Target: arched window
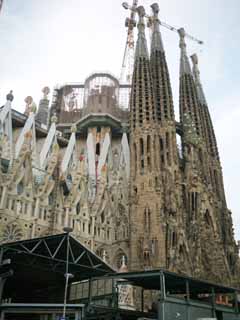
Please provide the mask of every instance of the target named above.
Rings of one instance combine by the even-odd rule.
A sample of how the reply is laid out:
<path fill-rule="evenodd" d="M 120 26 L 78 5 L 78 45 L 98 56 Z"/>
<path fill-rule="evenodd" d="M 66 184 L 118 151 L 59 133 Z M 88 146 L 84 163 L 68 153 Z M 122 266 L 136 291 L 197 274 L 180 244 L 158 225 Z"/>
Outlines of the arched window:
<path fill-rule="evenodd" d="M 151 147 L 151 138 L 148 134 L 147 139 L 147 153 L 150 153 Z"/>
<path fill-rule="evenodd" d="M 177 236 L 176 232 L 173 232 L 172 235 L 172 247 L 176 247 L 177 243 Z"/>

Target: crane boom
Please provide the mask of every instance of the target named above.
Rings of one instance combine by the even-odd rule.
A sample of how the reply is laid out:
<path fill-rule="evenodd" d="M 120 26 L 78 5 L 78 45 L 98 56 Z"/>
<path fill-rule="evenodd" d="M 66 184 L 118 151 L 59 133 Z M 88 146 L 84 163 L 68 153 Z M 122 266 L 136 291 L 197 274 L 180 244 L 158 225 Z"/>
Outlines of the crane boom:
<path fill-rule="evenodd" d="M 161 26 L 162 26 L 170 30 L 178 33 L 178 29 L 162 21 L 159 21 Z M 186 33 L 185 36 L 187 38 L 198 43 L 198 44 L 203 45 L 204 43 L 204 42 Z M 126 10 L 134 11 L 136 12 L 137 7 L 131 6 L 126 2 L 125 3 L 124 1 L 123 6 Z M 148 20 L 148 26 L 151 27 L 152 23 L 153 17 L 146 14 L 145 15 L 145 16 Z"/>
<path fill-rule="evenodd" d="M 178 29 L 162 21 L 160 21 L 160 25 L 172 31 L 177 32 L 178 32 Z M 189 39 L 197 42 L 198 44 L 203 45 L 204 43 L 204 42 L 186 33 L 185 36 L 185 37 L 189 38 Z"/>

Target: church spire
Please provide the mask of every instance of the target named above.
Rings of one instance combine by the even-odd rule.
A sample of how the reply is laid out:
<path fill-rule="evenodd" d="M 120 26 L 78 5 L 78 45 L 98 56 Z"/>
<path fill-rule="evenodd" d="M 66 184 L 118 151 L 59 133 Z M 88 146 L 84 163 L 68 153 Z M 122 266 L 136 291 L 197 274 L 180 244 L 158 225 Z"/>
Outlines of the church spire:
<path fill-rule="evenodd" d="M 193 73 L 195 82 L 197 89 L 197 91 L 198 99 L 201 105 L 203 105 L 207 106 L 207 104 L 205 96 L 201 82 L 200 77 L 200 73 L 198 65 L 198 58 L 197 54 L 193 54 L 191 57 L 191 58 L 193 65 Z"/>
<path fill-rule="evenodd" d="M 155 97 L 156 101 L 156 113 L 158 122 L 161 122 L 165 120 L 170 120 L 174 121 L 174 113 L 172 93 L 168 68 L 166 60 L 165 55 L 162 38 L 160 30 L 160 22 L 158 16 L 159 11 L 159 7 L 157 3 L 151 5 L 153 13 L 153 30 L 151 46 L 151 68 L 153 80 L 153 84 Z"/>
<path fill-rule="evenodd" d="M 153 29 L 151 47 L 151 51 L 158 50 L 162 52 L 164 52 L 164 50 L 162 38 L 159 25 L 160 25 L 160 22 L 158 16 L 159 10 L 159 6 L 157 3 L 153 3 L 151 6 L 153 13 Z"/>
<path fill-rule="evenodd" d="M 139 15 L 138 30 L 138 37 L 136 47 L 135 56 L 135 60 L 140 57 L 143 58 L 148 58 L 149 56 L 148 51 L 146 38 L 145 33 L 145 21 L 144 23 L 145 10 L 143 6 L 139 6 L 137 9 L 138 15 Z"/>
<path fill-rule="evenodd" d="M 190 117 L 193 124 L 196 129 L 198 136 L 202 137 L 202 132 L 201 121 L 200 110 L 197 97 L 197 92 L 192 73 L 189 60 L 187 55 L 185 39 L 185 30 L 182 28 L 178 30 L 180 38 L 181 59 L 180 60 L 180 118 L 183 123 L 186 116 L 189 118 Z"/>
<path fill-rule="evenodd" d="M 178 31 L 180 38 L 180 42 L 179 46 L 181 50 L 181 54 L 180 69 L 180 76 L 184 76 L 182 75 L 187 74 L 191 75 L 191 69 L 189 61 L 187 54 L 186 47 L 185 36 L 186 34 L 184 29 L 182 28 L 178 30 Z"/>
<path fill-rule="evenodd" d="M 144 20 L 145 12 L 144 7 L 140 6 L 137 10 L 139 16 L 138 29 L 138 36 L 135 55 L 134 69 L 132 81 L 131 99 L 130 103 L 131 113 L 131 129 L 133 130 L 139 127 L 145 127 L 151 125 L 155 120 L 155 114 L 153 96 L 152 77 L 151 79 L 150 65 L 146 39 L 145 34 L 145 25 Z"/>
<path fill-rule="evenodd" d="M 216 138 L 208 106 L 203 89 L 200 78 L 200 73 L 198 65 L 198 58 L 196 54 L 195 54 L 191 56 L 191 57 L 193 65 L 193 72 L 195 83 L 197 90 L 197 96 L 199 103 L 201 111 L 202 125 L 204 133 L 204 136 L 208 150 L 213 158 L 216 160 L 219 160 L 219 156 Z"/>

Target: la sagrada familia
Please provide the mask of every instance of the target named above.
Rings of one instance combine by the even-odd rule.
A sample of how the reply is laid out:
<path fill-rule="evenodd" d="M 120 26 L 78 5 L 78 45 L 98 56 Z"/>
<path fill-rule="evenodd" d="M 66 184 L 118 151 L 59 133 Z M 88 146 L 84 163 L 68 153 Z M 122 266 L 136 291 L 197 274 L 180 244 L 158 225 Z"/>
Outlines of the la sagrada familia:
<path fill-rule="evenodd" d="M 212 121 L 201 83 L 197 55 L 191 56 L 192 66 L 187 54 L 184 29 L 179 29 L 180 43 L 180 89 L 179 98 L 180 122 L 175 119 L 170 78 L 158 18 L 158 7 L 155 3 L 153 10 L 153 30 L 149 54 L 145 34 L 144 7 L 138 7 L 138 37 L 136 45 L 134 68 L 131 85 L 121 83 L 109 73 L 95 73 L 88 77 L 84 83 L 69 83 L 55 88 L 51 105 L 48 97 L 49 89 L 45 88 L 37 110 L 31 97 L 26 98 L 26 109 L 24 114 L 10 108 L 13 98 L 12 91 L 7 96 L 7 102 L 0 110 L 0 164 L 0 243 L 60 233 L 66 225 L 73 228 L 72 234 L 117 269 L 124 255 L 129 270 L 162 268 L 204 279 L 231 284 L 236 283 L 240 270 L 238 247 L 235 241 L 231 213 L 226 204 L 221 164 Z"/>

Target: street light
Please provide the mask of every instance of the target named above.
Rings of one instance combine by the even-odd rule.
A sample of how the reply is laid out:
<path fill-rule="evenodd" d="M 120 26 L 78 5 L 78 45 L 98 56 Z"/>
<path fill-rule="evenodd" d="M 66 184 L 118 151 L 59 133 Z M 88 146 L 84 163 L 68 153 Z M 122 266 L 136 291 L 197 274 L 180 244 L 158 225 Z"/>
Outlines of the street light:
<path fill-rule="evenodd" d="M 61 320 L 65 320 L 66 318 L 66 313 L 67 295 L 68 285 L 69 279 L 73 278 L 74 277 L 73 274 L 69 273 L 69 238 L 70 233 L 74 230 L 73 229 L 72 227 L 65 227 L 64 226 L 63 231 L 67 233 L 67 244 L 66 261 L 65 282 L 64 299 L 63 311 L 63 315 L 61 319 Z"/>

